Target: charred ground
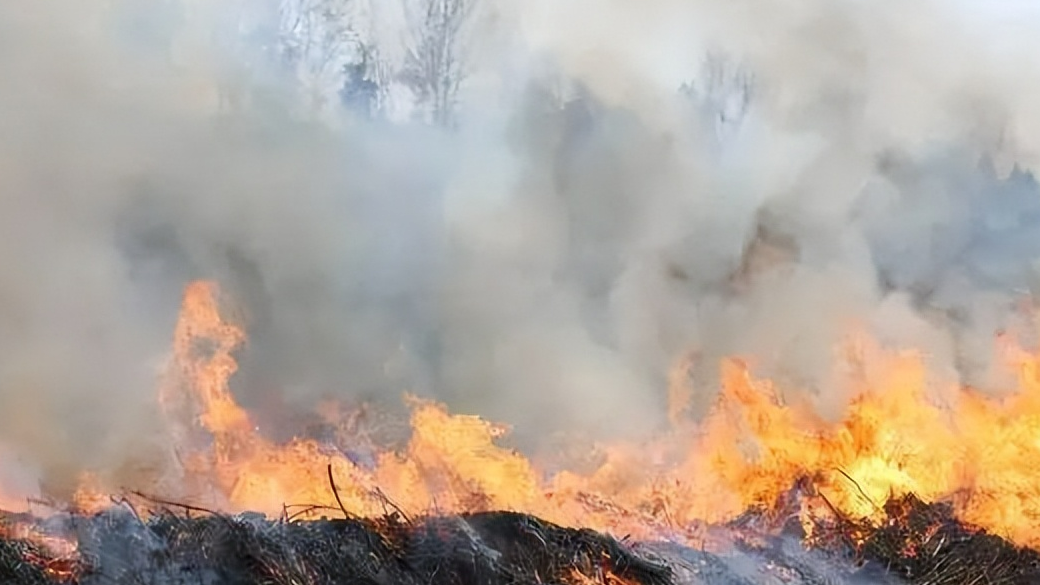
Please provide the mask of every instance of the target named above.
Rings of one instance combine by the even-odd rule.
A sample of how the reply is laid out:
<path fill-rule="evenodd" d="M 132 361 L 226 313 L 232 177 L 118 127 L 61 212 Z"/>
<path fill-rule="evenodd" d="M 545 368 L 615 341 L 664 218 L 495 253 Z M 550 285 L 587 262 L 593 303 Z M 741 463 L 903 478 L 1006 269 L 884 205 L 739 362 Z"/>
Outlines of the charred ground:
<path fill-rule="evenodd" d="M 606 584 L 615 585 L 749 585 L 753 583 L 958 585 L 968 583 L 1022 585 L 1040 582 L 1040 552 L 1014 546 L 1003 539 L 957 521 L 947 504 L 930 504 L 911 496 L 889 500 L 882 523 L 857 521 L 838 516 L 817 522 L 811 538 L 789 527 L 778 527 L 765 512 L 707 531 L 710 548 L 668 543 L 637 543 L 585 529 L 565 528 L 524 513 L 493 512 L 411 518 L 390 506 L 384 517 L 296 521 L 291 508 L 277 521 L 255 514 L 221 515 L 187 507 L 169 507 L 142 517 L 128 499 L 97 515 L 62 514 L 45 521 L 13 513 L 0 518 L 0 583 L 101 585 L 106 584 L 262 584 L 464 585 Z"/>

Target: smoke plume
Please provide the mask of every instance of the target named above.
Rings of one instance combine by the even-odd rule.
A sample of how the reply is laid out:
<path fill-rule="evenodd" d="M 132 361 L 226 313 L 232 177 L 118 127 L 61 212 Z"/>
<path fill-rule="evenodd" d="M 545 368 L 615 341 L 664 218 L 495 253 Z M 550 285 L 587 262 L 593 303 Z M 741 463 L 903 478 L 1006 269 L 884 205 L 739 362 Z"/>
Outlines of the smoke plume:
<path fill-rule="evenodd" d="M 1040 190 L 1028 171 L 1040 155 L 1040 89 L 1030 63 L 1034 41 L 1025 31 L 936 2 L 627 1 L 581 2 L 486 0 L 471 24 L 457 122 L 450 130 L 411 121 L 367 121 L 327 106 L 324 117 L 309 114 L 290 78 L 264 59 L 264 45 L 235 36 L 247 17 L 263 22 L 265 12 L 231 3 L 16 0 L 0 5 L 0 298 L 0 441 L 61 485 L 83 468 L 119 469 L 145 459 L 161 438 L 154 429 L 155 377 L 165 359 L 182 286 L 193 278 L 217 278 L 241 307 L 251 335 L 235 385 L 243 402 L 262 411 L 304 409 L 323 397 L 396 400 L 406 391 L 439 398 L 453 408 L 513 422 L 526 440 L 564 428 L 612 435 L 651 431 L 664 420 L 668 369 L 692 351 L 700 406 L 711 398 L 713 366 L 722 355 L 752 355 L 756 368 L 794 390 L 809 391 L 833 415 L 846 398 L 835 368 L 836 348 L 850 331 L 864 329 L 890 345 L 925 351 L 937 380 L 1000 389 L 1000 370 L 989 360 L 996 331 L 1023 329 L 1015 301 L 1034 292 L 1040 248 Z"/>

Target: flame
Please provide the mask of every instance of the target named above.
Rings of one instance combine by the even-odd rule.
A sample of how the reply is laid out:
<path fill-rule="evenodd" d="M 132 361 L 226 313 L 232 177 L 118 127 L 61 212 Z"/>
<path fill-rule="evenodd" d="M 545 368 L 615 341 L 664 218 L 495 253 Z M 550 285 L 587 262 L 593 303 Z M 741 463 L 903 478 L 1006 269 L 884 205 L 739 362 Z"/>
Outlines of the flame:
<path fill-rule="evenodd" d="M 633 585 L 633 582 L 618 576 L 610 571 L 603 571 L 602 574 L 598 574 L 594 577 L 586 575 L 575 569 L 571 569 L 569 576 L 569 580 L 566 582 L 570 585 Z"/>
<path fill-rule="evenodd" d="M 960 519 L 1031 547 L 1040 547 L 1040 532 L 1031 520 L 1040 512 L 1040 482 L 1036 474 L 1040 458 L 1040 358 L 1017 351 L 1013 357 L 1019 372 L 1017 392 L 1004 399 L 991 398 L 969 389 L 948 389 L 956 401 L 944 406 L 929 393 L 924 357 L 911 352 L 888 355 L 875 346 L 871 351 L 872 373 L 863 381 L 843 420 L 828 425 L 815 421 L 817 430 L 809 433 L 811 415 L 806 408 L 779 405 L 768 381 L 755 380 L 743 365 L 728 364 L 722 404 L 705 426 L 705 441 L 696 449 L 689 472 L 703 472 L 718 483 L 717 488 L 738 495 L 730 508 L 714 507 L 717 520 L 754 506 L 771 504 L 799 476 L 813 476 L 816 488 L 837 508 L 852 518 L 882 518 L 881 507 L 889 497 L 913 494 L 926 501 L 953 500 Z M 753 440 L 756 453 L 747 457 L 737 445 L 747 436 Z M 692 506 L 686 509 L 691 516 L 705 517 L 709 511 Z"/>
<path fill-rule="evenodd" d="M 495 443 L 509 429 L 474 416 L 449 413 L 442 405 L 410 398 L 412 437 L 401 450 L 376 452 L 370 465 L 361 465 L 331 446 L 303 439 L 277 445 L 261 435 L 234 397 L 229 383 L 238 366 L 233 355 L 246 341 L 245 331 L 222 315 L 218 287 L 207 281 L 188 286 L 174 336 L 173 361 L 160 389 L 160 401 L 174 425 L 174 437 L 182 451 L 184 498 L 216 493 L 218 504 L 228 512 L 257 511 L 272 516 L 295 515 L 293 505 L 307 505 L 304 514 L 380 515 L 392 508 L 411 514 L 496 510 L 524 511 L 565 526 L 579 526 L 642 538 L 664 537 L 695 542 L 705 524 L 730 521 L 750 509 L 775 509 L 796 484 L 810 486 L 806 492 L 825 500 L 829 508 L 855 519 L 883 518 L 882 506 L 890 497 L 912 494 L 926 501 L 952 500 L 959 518 L 1025 545 L 1040 548 L 1040 480 L 1040 358 L 1001 340 L 1002 350 L 1018 375 L 1015 391 L 999 399 L 967 389 L 941 387 L 930 380 L 924 355 L 908 351 L 892 352 L 865 338 L 856 338 L 847 357 L 852 395 L 845 415 L 838 421 L 823 420 L 808 401 L 785 401 L 774 382 L 754 376 L 750 363 L 730 358 L 722 364 L 721 392 L 711 414 L 694 426 L 684 414 L 694 391 L 683 386 L 696 359 L 685 357 L 670 380 L 672 432 L 644 444 L 603 445 L 604 462 L 592 473 L 562 472 L 547 474 L 522 455 Z M 820 512 L 810 497 L 797 506 L 807 528 L 806 516 Z M 339 417 L 339 410 L 325 406 L 326 417 Z M 83 491 L 96 496 L 104 492 L 93 486 Z"/>
<path fill-rule="evenodd" d="M 15 518 L 8 518 L 0 513 L 0 539 L 7 541 L 15 540 L 30 543 L 36 547 L 36 551 L 23 551 L 23 560 L 41 568 L 48 577 L 59 583 L 74 583 L 80 572 L 80 556 L 77 542 L 72 535 L 55 533 L 44 531 L 34 521 Z"/>
<path fill-rule="evenodd" d="M 161 390 L 160 401 L 168 405 L 176 400 L 185 385 L 190 387 L 190 396 L 201 410 L 199 422 L 220 441 L 248 435 L 252 427 L 248 414 L 234 401 L 228 386 L 230 378 L 237 370 L 237 363 L 232 355 L 246 340 L 242 329 L 224 320 L 218 308 L 218 289 L 214 283 L 199 281 L 189 285 L 185 291 L 180 316 L 174 332 L 174 359 L 169 378 Z"/>

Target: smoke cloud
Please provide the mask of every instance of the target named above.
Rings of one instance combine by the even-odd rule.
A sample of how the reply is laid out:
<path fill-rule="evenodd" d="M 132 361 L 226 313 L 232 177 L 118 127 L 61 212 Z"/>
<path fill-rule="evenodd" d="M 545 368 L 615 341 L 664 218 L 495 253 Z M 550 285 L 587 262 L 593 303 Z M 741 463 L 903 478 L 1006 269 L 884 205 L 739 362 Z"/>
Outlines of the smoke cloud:
<path fill-rule="evenodd" d="M 1040 248 L 1040 189 L 1028 171 L 1040 157 L 1040 87 L 1031 73 L 1032 37 L 998 18 L 978 18 L 948 3 L 920 2 L 556 2 L 486 0 L 467 33 L 466 58 L 471 74 L 462 87 L 457 127 L 449 131 L 410 121 L 364 121 L 332 108 L 311 116 L 288 78 L 264 60 L 264 46 L 235 36 L 236 25 L 267 13 L 228 3 L 19 0 L 0 5 L 0 327 L 0 443 L 45 470 L 46 480 L 61 486 L 83 468 L 120 469 L 140 463 L 163 441 L 154 431 L 155 377 L 165 358 L 182 288 L 192 278 L 217 278 L 242 306 L 251 335 L 235 390 L 257 412 L 305 408 L 324 397 L 395 400 L 406 391 L 440 398 L 453 408 L 515 423 L 522 441 L 567 428 L 612 435 L 651 431 L 664 420 L 668 369 L 689 352 L 697 353 L 698 404 L 711 398 L 713 365 L 724 355 L 751 355 L 758 370 L 815 395 L 826 412 L 837 413 L 846 397 L 834 369 L 836 347 L 851 330 L 864 327 L 887 344 L 923 349 L 939 382 L 955 381 L 999 390 L 1003 379 L 990 359 L 995 332 L 1022 329 L 1015 301 L 1034 292 Z"/>

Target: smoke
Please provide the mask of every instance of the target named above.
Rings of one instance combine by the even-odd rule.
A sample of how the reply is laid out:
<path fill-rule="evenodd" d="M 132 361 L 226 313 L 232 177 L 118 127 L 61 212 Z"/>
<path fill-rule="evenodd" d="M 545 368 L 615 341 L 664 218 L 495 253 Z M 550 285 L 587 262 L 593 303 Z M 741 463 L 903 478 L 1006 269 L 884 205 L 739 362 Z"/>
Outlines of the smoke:
<path fill-rule="evenodd" d="M 12 1 L 0 6 L 0 169 L 0 325 L 0 441 L 46 468 L 47 480 L 63 486 L 82 468 L 120 469 L 146 460 L 161 441 L 154 430 L 155 375 L 166 355 L 181 289 L 190 278 L 218 278 L 242 306 L 251 332 L 235 391 L 258 412 L 305 407 L 324 396 L 396 400 L 405 390 L 446 400 L 453 408 L 511 421 L 528 440 L 561 427 L 615 434 L 647 432 L 663 421 L 667 369 L 689 351 L 699 354 L 700 391 L 710 394 L 712 365 L 725 354 L 752 355 L 759 370 L 818 396 L 821 407 L 837 412 L 845 398 L 834 368 L 835 348 L 849 331 L 864 326 L 886 343 L 923 349 L 938 379 L 998 387 L 1002 379 L 989 359 L 994 332 L 1018 326 L 1014 300 L 1033 291 L 1040 240 L 1040 190 L 1031 175 L 1008 168 L 1036 164 L 1039 116 L 1028 34 L 938 3 L 778 2 L 486 2 L 467 47 L 472 75 L 462 89 L 458 128 L 448 132 L 422 125 L 308 116 L 288 76 L 264 60 L 263 48 L 233 35 L 242 6 L 151 0 L 123 3 Z M 701 67 L 707 54 L 721 55 L 715 69 Z M 734 66 L 753 75 L 726 77 Z"/>

